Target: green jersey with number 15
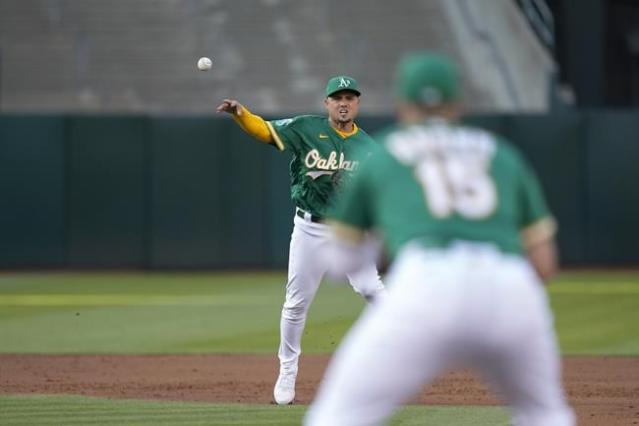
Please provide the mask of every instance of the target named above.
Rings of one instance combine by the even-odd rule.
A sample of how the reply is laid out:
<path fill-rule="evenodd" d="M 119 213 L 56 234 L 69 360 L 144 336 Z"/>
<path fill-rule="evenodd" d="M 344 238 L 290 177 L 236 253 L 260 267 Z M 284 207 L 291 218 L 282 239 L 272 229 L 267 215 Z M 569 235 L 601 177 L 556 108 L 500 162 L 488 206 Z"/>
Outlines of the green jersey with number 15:
<path fill-rule="evenodd" d="M 554 221 L 550 215 L 538 181 L 533 171 L 515 147 L 482 130 L 432 120 L 425 124 L 392 128 L 377 138 L 381 146 L 365 163 L 341 197 L 333 216 L 336 221 L 362 230 L 377 229 L 383 237 L 390 256 L 394 257 L 402 246 L 410 241 L 417 241 L 427 247 L 444 247 L 457 240 L 490 243 L 505 252 L 521 254 L 525 246 L 552 236 L 555 231 Z"/>
<path fill-rule="evenodd" d="M 345 179 L 349 179 L 353 172 L 359 168 L 361 159 L 365 153 L 370 152 L 375 144 L 371 137 L 358 127 L 355 132 L 343 138 L 330 124 L 327 117 L 311 115 L 303 115 L 298 117 L 266 122 L 279 150 L 290 150 L 293 155 L 290 165 L 291 187 L 291 196 L 296 206 L 316 216 L 325 216 L 331 205 L 334 193 Z"/>

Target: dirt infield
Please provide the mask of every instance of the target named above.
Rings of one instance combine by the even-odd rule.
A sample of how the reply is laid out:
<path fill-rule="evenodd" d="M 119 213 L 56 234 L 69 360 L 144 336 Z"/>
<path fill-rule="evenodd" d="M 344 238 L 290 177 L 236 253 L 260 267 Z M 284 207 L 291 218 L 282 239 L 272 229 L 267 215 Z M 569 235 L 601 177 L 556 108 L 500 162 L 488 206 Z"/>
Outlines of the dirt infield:
<path fill-rule="evenodd" d="M 150 399 L 254 403 L 263 404 L 271 402 L 272 387 L 276 377 L 278 365 L 275 355 L 175 355 L 159 356 L 81 355 L 17 355 L 0 355 L 0 394 L 72 394 L 118 398 Z M 580 425 L 639 425 L 639 357 L 565 357 L 564 362 L 564 380 L 570 400 L 578 414 Z M 487 389 L 469 372 L 463 371 L 445 375 L 418 395 L 412 403 L 417 404 L 473 405 L 490 405 L 498 403 Z M 327 356 L 304 355 L 301 362 L 296 402 L 306 404 L 311 400 L 328 360 Z"/>

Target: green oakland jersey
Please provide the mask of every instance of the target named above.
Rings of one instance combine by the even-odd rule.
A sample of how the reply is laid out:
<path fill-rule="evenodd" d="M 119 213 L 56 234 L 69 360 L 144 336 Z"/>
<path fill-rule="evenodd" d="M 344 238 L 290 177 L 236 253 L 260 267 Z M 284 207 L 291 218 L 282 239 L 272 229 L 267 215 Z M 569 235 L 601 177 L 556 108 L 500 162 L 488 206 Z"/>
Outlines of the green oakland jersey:
<path fill-rule="evenodd" d="M 380 146 L 362 167 L 342 196 L 333 213 L 336 221 L 362 230 L 375 229 L 382 235 L 390 256 L 394 257 L 405 243 L 416 240 L 429 247 L 444 247 L 456 240 L 492 243 L 505 252 L 521 254 L 525 245 L 550 237 L 554 232 L 554 222 L 549 214 L 539 183 L 533 171 L 515 147 L 482 130 L 448 124 L 443 121 L 431 121 L 426 124 L 391 128 L 379 137 Z"/>
<path fill-rule="evenodd" d="M 314 215 L 324 216 L 329 208 L 336 188 L 358 168 L 360 163 L 359 157 L 370 150 L 375 143 L 370 136 L 360 129 L 350 136 L 344 138 L 330 125 L 327 117 L 308 115 L 266 122 L 279 150 L 290 150 L 293 155 L 290 165 L 291 189 L 291 196 L 296 206 Z"/>

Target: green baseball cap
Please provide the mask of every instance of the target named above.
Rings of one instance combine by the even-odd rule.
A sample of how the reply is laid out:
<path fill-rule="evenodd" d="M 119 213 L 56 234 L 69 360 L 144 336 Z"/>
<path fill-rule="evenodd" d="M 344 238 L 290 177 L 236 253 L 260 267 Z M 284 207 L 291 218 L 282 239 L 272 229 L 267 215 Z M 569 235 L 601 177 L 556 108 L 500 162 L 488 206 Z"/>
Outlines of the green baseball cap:
<path fill-rule="evenodd" d="M 447 57 L 439 54 L 428 52 L 422 52 L 404 56 L 397 67 L 396 76 L 396 94 L 399 99 L 429 106 L 433 106 L 457 100 L 460 95 L 457 69 L 454 63 Z"/>
<path fill-rule="evenodd" d="M 360 97 L 361 93 L 358 88 L 358 84 L 356 80 L 349 76 L 342 75 L 331 78 L 328 82 L 326 88 L 326 98 L 337 92 L 344 90 L 348 90 L 354 92 Z"/>

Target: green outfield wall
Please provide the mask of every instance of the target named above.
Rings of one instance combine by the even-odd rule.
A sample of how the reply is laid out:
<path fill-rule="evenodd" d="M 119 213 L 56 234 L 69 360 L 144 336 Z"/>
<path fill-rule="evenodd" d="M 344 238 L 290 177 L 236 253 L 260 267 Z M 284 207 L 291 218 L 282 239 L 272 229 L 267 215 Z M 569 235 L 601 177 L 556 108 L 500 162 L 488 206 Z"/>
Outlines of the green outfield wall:
<path fill-rule="evenodd" d="M 94 116 L 79 115 L 43 116 L 0 115 L 0 268 L 148 268 L 152 269 L 225 268 L 278 268 L 286 266 L 293 207 L 289 199 L 288 155 L 253 141 L 229 119 L 206 117 Z M 493 130 L 516 143 L 537 169 L 560 224 L 559 242 L 564 265 L 626 265 L 639 263 L 636 223 L 639 211 L 639 112 L 583 111 L 541 116 L 469 116 L 468 122 Z M 389 117 L 363 117 L 359 124 L 371 133 L 389 123 Z"/>

